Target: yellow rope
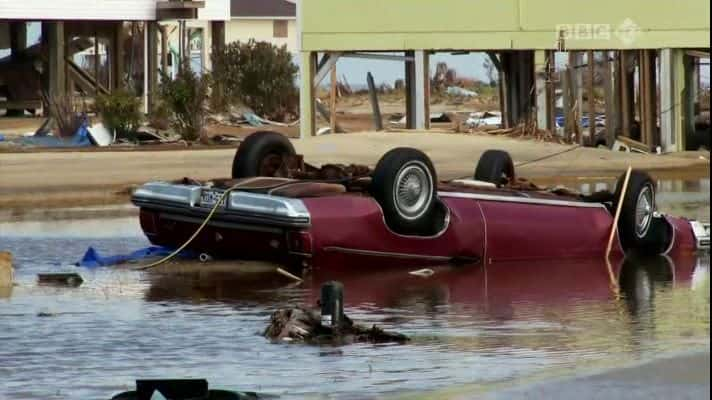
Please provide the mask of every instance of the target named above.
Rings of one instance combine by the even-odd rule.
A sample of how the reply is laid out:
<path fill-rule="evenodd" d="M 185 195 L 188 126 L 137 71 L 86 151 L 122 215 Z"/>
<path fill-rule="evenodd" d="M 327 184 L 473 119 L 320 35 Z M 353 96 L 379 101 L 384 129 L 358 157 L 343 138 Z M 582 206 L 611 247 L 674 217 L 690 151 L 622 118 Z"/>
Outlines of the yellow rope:
<path fill-rule="evenodd" d="M 239 188 L 243 183 L 232 186 L 226 190 L 215 204 L 208 215 L 200 226 L 186 242 L 170 254 L 163 258 L 147 265 L 136 268 L 138 270 L 146 270 L 154 268 L 170 260 L 176 256 L 188 246 L 200 233 L 205 227 L 214 215 L 221 204 L 229 194 L 231 192 Z"/>

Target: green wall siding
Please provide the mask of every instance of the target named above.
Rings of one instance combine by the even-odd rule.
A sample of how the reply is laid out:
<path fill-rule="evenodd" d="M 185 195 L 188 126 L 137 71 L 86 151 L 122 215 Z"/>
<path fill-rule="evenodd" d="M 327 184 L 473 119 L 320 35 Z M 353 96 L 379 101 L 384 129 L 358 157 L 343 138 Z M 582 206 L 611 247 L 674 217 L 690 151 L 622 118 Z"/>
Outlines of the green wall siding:
<path fill-rule="evenodd" d="M 302 0 L 302 50 L 307 51 L 436 49 L 555 49 L 557 45 L 557 27 L 562 25 L 579 26 L 610 26 L 610 37 L 567 39 L 565 43 L 567 49 L 680 48 L 708 48 L 710 44 L 710 4 L 705 0 L 662 1 L 658 0 L 388 0 Z M 633 39 L 615 33 L 626 20 L 633 21 L 638 28 L 634 33 Z"/>

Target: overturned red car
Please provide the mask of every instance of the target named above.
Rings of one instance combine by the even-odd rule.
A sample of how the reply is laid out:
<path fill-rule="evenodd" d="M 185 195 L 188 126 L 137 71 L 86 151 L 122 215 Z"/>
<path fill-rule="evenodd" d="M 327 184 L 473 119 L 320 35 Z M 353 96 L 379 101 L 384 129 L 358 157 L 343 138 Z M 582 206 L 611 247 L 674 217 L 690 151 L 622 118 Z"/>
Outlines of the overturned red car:
<path fill-rule="evenodd" d="M 624 184 L 621 177 L 615 193 L 603 192 L 586 195 L 567 190 L 541 188 L 516 176 L 512 158 L 505 151 L 493 150 L 485 152 L 477 164 L 472 178 L 439 182 L 434 166 L 426 154 L 414 148 L 397 148 L 387 152 L 373 169 L 355 165 L 325 165 L 318 168 L 307 164 L 283 135 L 271 132 L 258 132 L 245 139 L 237 151 L 233 162 L 231 178 L 200 181 L 185 178 L 181 181 L 147 183 L 134 192 L 132 202 L 140 208 L 141 227 L 151 242 L 158 245 L 177 247 L 189 241 L 188 248 L 214 257 L 270 260 L 301 268 L 317 265 L 352 264 L 363 268 L 395 262 L 414 266 L 450 263 L 490 263 L 557 258 L 601 258 L 606 255 L 611 232 L 615 231 L 613 254 L 618 256 L 632 250 L 655 254 L 688 253 L 709 247 L 709 224 L 664 215 L 656 212 L 654 183 L 646 173 L 634 170 Z M 613 226 L 617 209 L 620 213 L 617 226 Z"/>

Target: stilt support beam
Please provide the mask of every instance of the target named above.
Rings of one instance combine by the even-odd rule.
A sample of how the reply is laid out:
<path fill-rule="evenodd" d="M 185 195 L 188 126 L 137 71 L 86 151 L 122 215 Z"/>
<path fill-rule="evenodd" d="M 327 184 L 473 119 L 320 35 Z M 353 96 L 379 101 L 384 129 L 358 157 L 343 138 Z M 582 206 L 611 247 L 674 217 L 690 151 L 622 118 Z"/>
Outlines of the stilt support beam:
<path fill-rule="evenodd" d="M 300 138 L 304 139 L 315 136 L 315 94 L 314 79 L 316 72 L 317 61 L 315 52 L 302 52 L 301 55 L 300 73 L 301 77 L 300 115 Z"/>

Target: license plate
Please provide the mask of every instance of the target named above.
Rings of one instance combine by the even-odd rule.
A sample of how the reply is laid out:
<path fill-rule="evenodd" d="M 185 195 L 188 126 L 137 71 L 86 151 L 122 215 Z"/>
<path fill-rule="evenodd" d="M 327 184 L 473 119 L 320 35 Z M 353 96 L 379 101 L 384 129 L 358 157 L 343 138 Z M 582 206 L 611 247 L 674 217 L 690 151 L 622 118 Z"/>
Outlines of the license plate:
<path fill-rule="evenodd" d="M 226 199 L 220 200 L 224 192 L 219 190 L 205 189 L 201 191 L 200 203 L 201 207 L 212 208 L 220 201 L 219 208 L 226 208 Z M 226 198 L 229 196 L 225 196 Z"/>

